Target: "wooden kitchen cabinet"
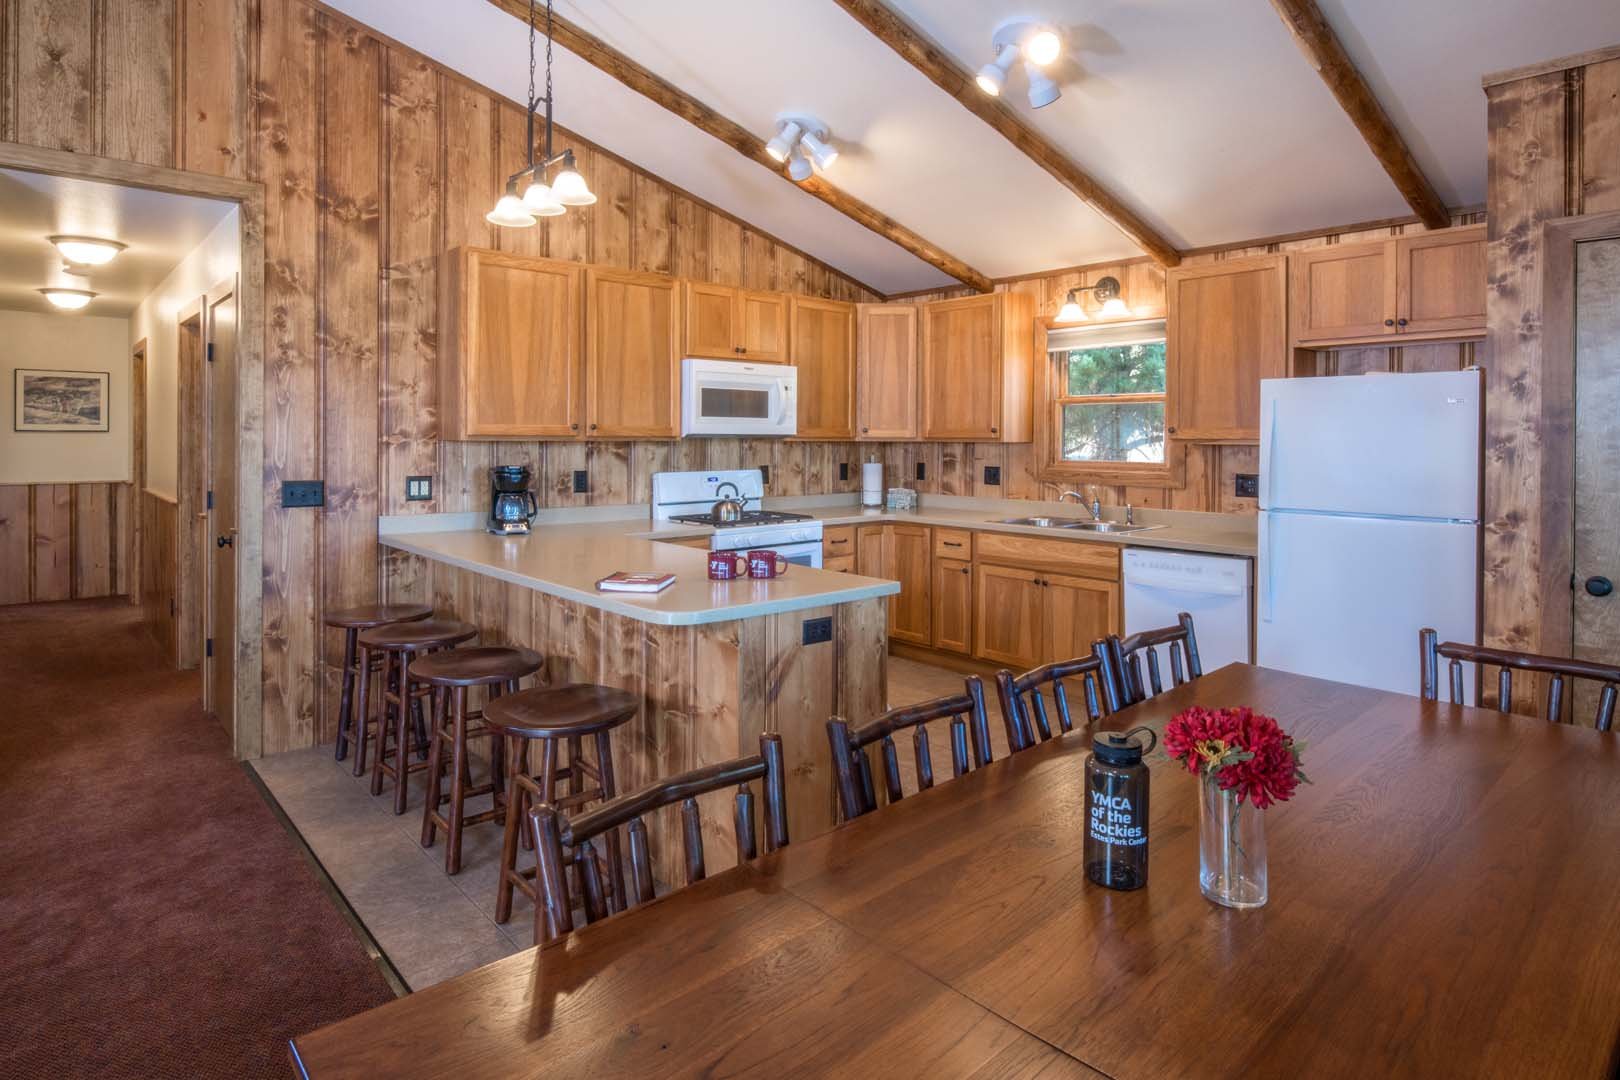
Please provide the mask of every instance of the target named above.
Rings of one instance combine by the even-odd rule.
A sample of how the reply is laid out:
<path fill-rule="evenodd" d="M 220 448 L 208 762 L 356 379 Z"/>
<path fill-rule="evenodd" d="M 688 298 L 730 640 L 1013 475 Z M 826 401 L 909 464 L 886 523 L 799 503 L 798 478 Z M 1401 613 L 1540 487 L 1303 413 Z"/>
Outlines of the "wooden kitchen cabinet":
<path fill-rule="evenodd" d="M 901 591 L 890 600 L 890 636 L 897 640 L 926 646 L 932 644 L 932 545 L 930 529 L 925 526 L 894 524 L 889 526 L 888 560 L 892 577 L 900 582 Z"/>
<path fill-rule="evenodd" d="M 1471 226 L 1410 235 L 1370 243 L 1331 246 L 1289 255 L 1291 339 L 1296 346 L 1317 349 L 1343 345 L 1387 343 L 1392 338 L 1438 339 L 1482 334 L 1485 326 L 1486 259 L 1484 226 Z"/>
<path fill-rule="evenodd" d="M 790 302 L 788 359 L 798 371 L 798 438 L 846 440 L 854 437 L 855 415 L 856 306 L 843 302 L 795 297 Z"/>
<path fill-rule="evenodd" d="M 859 341 L 857 371 L 857 438 L 876 440 L 916 439 L 921 435 L 918 414 L 919 346 L 919 305 L 897 303 L 893 304 L 863 304 L 858 306 Z"/>
<path fill-rule="evenodd" d="M 1286 376 L 1289 356 L 1288 333 L 1286 256 L 1276 255 L 1188 267 L 1180 266 L 1167 270 L 1167 432 L 1176 439 L 1213 442 L 1258 442 L 1260 379 Z"/>
<path fill-rule="evenodd" d="M 958 441 L 1027 442 L 1033 437 L 1032 392 L 1034 333 L 1034 300 L 1021 293 L 1003 292 L 928 303 L 922 306 L 921 420 L 923 438 Z"/>
<path fill-rule="evenodd" d="M 598 438 L 677 438 L 680 433 L 680 312 L 674 280 L 664 275 L 592 268 L 586 273 L 586 366 L 587 436 Z"/>
<path fill-rule="evenodd" d="M 1395 333 L 1396 275 L 1395 247 L 1375 242 L 1371 244 L 1336 245 L 1298 253 L 1289 257 L 1294 341 L 1301 344 L 1323 341 L 1375 338 Z"/>
<path fill-rule="evenodd" d="M 893 578 L 890 566 L 889 549 L 891 544 L 890 527 L 885 525 L 863 525 L 856 528 L 856 573 L 862 576 L 881 578 Z"/>
<path fill-rule="evenodd" d="M 1064 575 L 1044 576 L 1042 664 L 1088 655 L 1094 641 L 1109 634 L 1120 632 L 1120 585 L 1116 582 Z"/>
<path fill-rule="evenodd" d="M 1007 666 L 1017 672 L 1038 666 L 1044 653 L 1042 638 L 1044 627 L 1042 572 L 1030 569 L 978 563 L 974 568 L 974 654 L 981 659 Z"/>
<path fill-rule="evenodd" d="M 747 290 L 710 283 L 688 281 L 684 283 L 686 329 L 684 354 L 688 356 L 776 363 L 786 362 L 788 341 L 788 299 L 784 294 Z"/>
<path fill-rule="evenodd" d="M 933 564 L 932 593 L 932 644 L 935 649 L 968 655 L 973 649 L 973 592 L 972 563 L 961 559 L 935 557 Z"/>
<path fill-rule="evenodd" d="M 1486 312 L 1486 252 L 1485 227 L 1479 226 L 1405 236 L 1392 241 L 1397 272 L 1396 328 L 1402 335 L 1431 334 L 1451 335 L 1463 332 L 1484 333 Z"/>
<path fill-rule="evenodd" d="M 440 394 L 441 437 L 450 440 L 514 438 L 566 438 L 580 435 L 584 419 L 583 313 L 586 269 L 577 263 L 518 256 L 474 247 L 460 247 L 449 253 L 441 295 Z"/>

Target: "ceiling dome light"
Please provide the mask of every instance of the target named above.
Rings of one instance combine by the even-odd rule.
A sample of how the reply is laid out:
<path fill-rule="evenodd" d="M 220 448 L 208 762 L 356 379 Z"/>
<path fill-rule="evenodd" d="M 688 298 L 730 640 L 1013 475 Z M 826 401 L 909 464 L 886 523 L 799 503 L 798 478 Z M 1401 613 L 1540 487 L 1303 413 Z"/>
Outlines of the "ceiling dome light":
<path fill-rule="evenodd" d="M 794 152 L 789 158 L 787 171 L 789 178 L 796 182 L 802 183 L 811 177 L 813 170 L 810 162 L 802 153 Z"/>
<path fill-rule="evenodd" d="M 996 59 L 982 67 L 976 78 L 976 83 L 983 92 L 992 96 L 999 96 L 1004 86 L 1008 72 L 1018 56 L 1019 48 L 1014 44 L 1008 44 L 1000 48 Z"/>
<path fill-rule="evenodd" d="M 1032 108 L 1040 109 L 1056 101 L 1062 95 L 1059 85 L 1031 62 L 1027 61 L 1024 66 L 1029 80 L 1028 99 Z"/>
<path fill-rule="evenodd" d="M 54 288 L 41 288 L 39 290 L 53 306 L 63 310 L 78 310 L 87 306 L 98 294 L 85 290 Z"/>
<path fill-rule="evenodd" d="M 535 181 L 525 190 L 522 200 L 523 207 L 534 217 L 545 217 L 562 215 L 566 212 L 565 207 L 558 201 L 550 187 L 541 181 Z"/>
<path fill-rule="evenodd" d="M 787 162 L 795 144 L 803 132 L 799 124 L 790 120 L 784 124 L 779 121 L 778 133 L 766 144 L 766 151 L 770 157 L 779 163 Z"/>
<path fill-rule="evenodd" d="M 838 150 L 812 131 L 806 131 L 800 141 L 805 151 L 813 161 L 815 166 L 824 172 L 837 160 L 839 154 Z"/>
<path fill-rule="evenodd" d="M 48 238 L 65 260 L 73 264 L 96 266 L 103 265 L 109 262 L 125 249 L 126 245 L 115 241 L 79 236 L 56 235 Z"/>
<path fill-rule="evenodd" d="M 535 224 L 535 217 L 525 205 L 524 201 L 518 197 L 509 185 L 507 192 L 501 196 L 496 205 L 485 217 L 487 221 L 497 226 L 516 228 L 530 227 Z"/>
<path fill-rule="evenodd" d="M 558 203 L 564 206 L 587 206 L 597 202 L 597 198 L 589 189 L 582 175 L 572 167 L 572 161 L 555 176 L 550 191 Z"/>
<path fill-rule="evenodd" d="M 1078 299 L 1078 291 L 1072 288 L 1067 294 L 1065 301 L 1056 314 L 1054 321 L 1060 323 L 1067 323 L 1087 321 L 1087 317 Z"/>
<path fill-rule="evenodd" d="M 1051 29 L 1043 27 L 1034 31 L 1026 40 L 1023 47 L 1023 52 L 1027 61 L 1041 67 L 1047 66 L 1057 59 L 1061 51 L 1061 41 L 1056 33 Z"/>

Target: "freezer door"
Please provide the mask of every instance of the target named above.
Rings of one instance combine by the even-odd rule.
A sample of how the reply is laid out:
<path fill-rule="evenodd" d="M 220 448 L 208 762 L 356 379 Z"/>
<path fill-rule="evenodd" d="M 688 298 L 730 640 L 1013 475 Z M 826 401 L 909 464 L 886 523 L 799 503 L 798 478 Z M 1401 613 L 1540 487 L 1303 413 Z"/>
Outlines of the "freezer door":
<path fill-rule="evenodd" d="M 1258 664 L 1290 672 L 1411 694 L 1420 692 L 1419 629 L 1435 627 L 1442 641 L 1477 642 L 1477 525 L 1265 511 L 1260 513 L 1258 578 L 1256 586 Z"/>
<path fill-rule="evenodd" d="M 1481 458 L 1481 380 L 1479 371 L 1262 380 L 1260 508 L 1461 520 L 1478 520 Z"/>

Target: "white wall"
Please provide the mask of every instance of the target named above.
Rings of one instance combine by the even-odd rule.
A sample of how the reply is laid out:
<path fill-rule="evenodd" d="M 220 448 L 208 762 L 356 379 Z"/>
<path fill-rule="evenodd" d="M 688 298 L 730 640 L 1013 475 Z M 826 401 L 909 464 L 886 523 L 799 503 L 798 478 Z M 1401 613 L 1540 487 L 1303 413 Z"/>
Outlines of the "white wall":
<path fill-rule="evenodd" d="M 138 307 L 129 322 L 128 347 L 143 339 L 147 340 L 147 489 L 174 499 L 177 495 L 178 399 L 178 325 L 180 313 L 199 300 L 208 290 L 240 271 L 239 211 L 232 209 L 209 234 Z"/>
<path fill-rule="evenodd" d="M 0 484 L 95 482 L 123 482 L 131 479 L 129 320 L 76 313 L 48 314 L 0 310 L 0 403 Z M 14 431 L 16 368 L 98 371 L 109 372 L 109 430 L 105 432 L 20 432 Z"/>

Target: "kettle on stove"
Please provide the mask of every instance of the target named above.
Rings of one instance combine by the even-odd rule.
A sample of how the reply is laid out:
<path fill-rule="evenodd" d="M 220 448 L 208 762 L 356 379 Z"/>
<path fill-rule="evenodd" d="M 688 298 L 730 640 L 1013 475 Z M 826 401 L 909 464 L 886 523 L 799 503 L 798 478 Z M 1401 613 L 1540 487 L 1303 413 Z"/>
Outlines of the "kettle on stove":
<path fill-rule="evenodd" d="M 527 534 L 538 509 L 536 497 L 529 489 L 530 471 L 527 466 L 496 466 L 491 468 L 491 487 L 490 518 L 486 527 L 490 533 L 512 535 Z"/>

